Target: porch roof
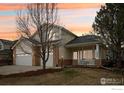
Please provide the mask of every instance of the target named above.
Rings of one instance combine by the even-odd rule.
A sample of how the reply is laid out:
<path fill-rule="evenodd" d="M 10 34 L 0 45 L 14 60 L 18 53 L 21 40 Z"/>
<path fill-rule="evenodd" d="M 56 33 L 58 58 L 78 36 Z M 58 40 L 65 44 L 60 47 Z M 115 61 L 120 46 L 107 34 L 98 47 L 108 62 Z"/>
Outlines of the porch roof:
<path fill-rule="evenodd" d="M 92 35 L 84 35 L 86 36 L 81 36 L 74 39 L 69 42 L 64 46 L 67 47 L 78 47 L 83 46 L 92 45 L 100 43 L 99 39 L 98 41 L 98 36 Z"/>

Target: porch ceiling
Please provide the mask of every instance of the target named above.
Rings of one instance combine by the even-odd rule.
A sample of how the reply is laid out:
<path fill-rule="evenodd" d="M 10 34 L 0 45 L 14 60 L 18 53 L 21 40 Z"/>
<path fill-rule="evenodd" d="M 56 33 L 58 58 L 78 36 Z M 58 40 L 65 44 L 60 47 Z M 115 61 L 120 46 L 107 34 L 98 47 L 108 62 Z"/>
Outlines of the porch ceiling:
<path fill-rule="evenodd" d="M 81 49 L 85 50 L 89 50 L 97 48 L 96 47 L 96 45 L 95 44 L 91 44 L 87 45 L 75 46 L 76 47 L 73 46 L 65 47 L 72 51 L 83 50 Z"/>
<path fill-rule="evenodd" d="M 89 42 L 88 43 L 84 43 L 72 44 L 68 44 L 64 46 L 67 48 L 81 48 L 90 47 L 94 46 L 100 42 Z"/>

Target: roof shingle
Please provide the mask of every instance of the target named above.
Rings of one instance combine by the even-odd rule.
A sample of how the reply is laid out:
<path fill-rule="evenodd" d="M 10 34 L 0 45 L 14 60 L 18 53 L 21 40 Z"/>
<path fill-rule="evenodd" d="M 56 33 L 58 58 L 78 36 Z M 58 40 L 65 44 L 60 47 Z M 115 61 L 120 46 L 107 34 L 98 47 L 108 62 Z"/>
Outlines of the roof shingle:
<path fill-rule="evenodd" d="M 95 42 L 99 42 L 98 37 L 99 36 L 93 35 L 84 35 L 86 36 L 81 36 L 74 39 L 67 43 L 66 45 L 74 44 L 83 43 L 88 43 Z"/>

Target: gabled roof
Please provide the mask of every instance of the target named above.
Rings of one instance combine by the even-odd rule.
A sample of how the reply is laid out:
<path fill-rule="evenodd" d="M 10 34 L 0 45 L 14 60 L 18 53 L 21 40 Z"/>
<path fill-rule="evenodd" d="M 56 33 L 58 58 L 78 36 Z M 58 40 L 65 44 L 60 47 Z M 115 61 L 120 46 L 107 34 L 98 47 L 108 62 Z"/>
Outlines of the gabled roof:
<path fill-rule="evenodd" d="M 32 43 L 33 44 L 39 44 L 39 42 L 30 38 L 29 40 L 29 38 L 21 37 L 20 38 L 20 39 L 15 42 L 17 43 L 13 43 L 15 44 L 10 48 L 13 49 L 23 40 L 26 41 L 26 40 Z"/>
<path fill-rule="evenodd" d="M 37 41 L 32 38 L 38 33 L 36 32 L 34 32 L 34 33 L 30 38 L 20 37 L 19 41 L 18 39 L 17 42 L 12 46 L 11 50 L 12 49 L 22 40 L 25 39 L 33 43 L 34 44 L 38 45 L 39 44 L 41 43 Z M 79 37 L 73 33 L 65 28 L 61 26 L 54 24 L 54 27 L 58 27 L 59 28 L 63 31 L 65 31 L 70 34 L 76 37 Z M 54 42 L 56 41 L 52 41 L 50 42 Z M 44 23 L 43 25 L 45 25 Z"/>
<path fill-rule="evenodd" d="M 70 34 L 76 37 L 78 37 L 78 36 L 70 31 L 64 27 L 59 25 L 54 24 L 54 26 L 61 28 L 64 32 L 65 31 Z"/>
<path fill-rule="evenodd" d="M 61 29 L 61 30 L 66 32 L 76 37 L 78 37 L 78 36 L 70 31 L 64 27 L 59 25 L 54 24 L 54 27 L 57 27 Z M 37 33 L 38 32 L 33 32 L 35 33 L 31 36 L 34 37 Z M 44 23 L 43 25 L 45 25 Z"/>
<path fill-rule="evenodd" d="M 81 36 L 76 38 L 72 40 L 66 44 L 67 47 L 76 46 L 85 44 L 89 44 L 100 43 L 100 41 L 98 39 L 99 37 L 95 35 L 84 35 L 86 36 Z"/>

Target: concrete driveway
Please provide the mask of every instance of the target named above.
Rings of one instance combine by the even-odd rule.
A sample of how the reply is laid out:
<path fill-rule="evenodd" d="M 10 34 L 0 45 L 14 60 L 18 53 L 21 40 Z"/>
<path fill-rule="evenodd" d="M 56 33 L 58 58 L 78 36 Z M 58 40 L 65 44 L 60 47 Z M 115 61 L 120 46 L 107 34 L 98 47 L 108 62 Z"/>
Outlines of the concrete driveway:
<path fill-rule="evenodd" d="M 42 69 L 42 66 L 24 66 L 14 65 L 10 65 L 8 66 L 0 66 L 0 75 L 7 75 L 19 73 L 31 71 L 34 71 Z"/>

